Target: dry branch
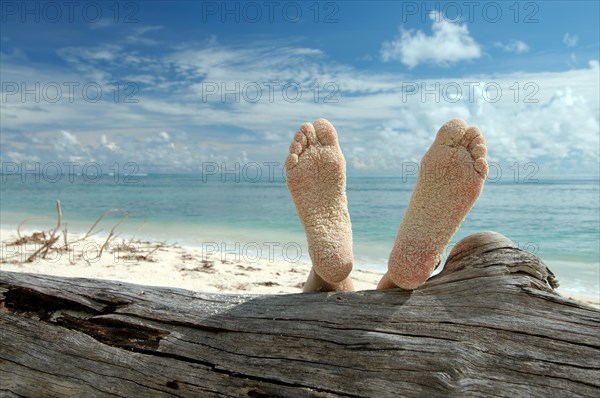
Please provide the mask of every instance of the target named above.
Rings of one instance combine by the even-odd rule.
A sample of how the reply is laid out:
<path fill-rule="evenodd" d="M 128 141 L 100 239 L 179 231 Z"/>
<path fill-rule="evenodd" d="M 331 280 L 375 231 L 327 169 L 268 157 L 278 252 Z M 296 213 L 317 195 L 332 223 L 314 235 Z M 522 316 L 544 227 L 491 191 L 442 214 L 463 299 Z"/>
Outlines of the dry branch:
<path fill-rule="evenodd" d="M 102 256 L 102 254 L 105 249 L 109 245 L 110 241 L 118 236 L 119 235 L 115 236 L 114 233 L 115 229 L 120 225 L 126 220 L 128 219 L 129 215 L 130 214 L 121 209 L 111 209 L 114 211 L 122 211 L 124 214 L 123 219 L 121 220 L 112 227 L 106 240 L 100 250 L 98 254 L 98 258 Z"/>
<path fill-rule="evenodd" d="M 62 217 L 62 212 L 59 199 L 56 201 L 57 217 L 57 226 L 52 232 L 50 236 L 44 244 L 25 261 L 28 262 L 32 262 L 37 255 L 41 253 L 41 258 L 45 258 L 48 253 L 49 249 L 57 242 L 60 237 L 55 235 L 61 227 Z"/>
<path fill-rule="evenodd" d="M 144 221 L 132 236 L 130 240 L 129 239 L 129 243 L 132 243 L 134 240 L 137 234 L 140 232 L 147 222 L 147 219 L 144 219 Z"/>
<path fill-rule="evenodd" d="M 18 224 L 17 231 L 18 239 L 14 242 L 8 244 L 18 246 L 31 243 L 40 244 L 39 248 L 24 261 L 31 262 L 38 256 L 42 259 L 46 258 L 50 251 L 69 251 L 68 232 L 66 223 L 62 224 L 62 211 L 60 201 L 56 200 L 56 207 L 58 215 L 57 220 L 57 225 L 54 229 L 49 231 L 47 237 L 45 231 L 35 232 L 30 236 L 22 236 L 20 229 L 24 223 L 33 219 L 40 218 L 49 218 L 47 217 L 34 217 L 25 219 Z M 101 257 L 103 253 L 112 241 L 117 238 L 119 234 L 115 234 L 115 230 L 124 222 L 128 219 L 129 213 L 123 209 L 118 208 L 114 208 L 106 211 L 99 217 L 85 235 L 71 242 L 72 245 L 76 243 L 81 242 L 102 231 L 103 229 L 95 230 L 99 223 L 109 214 L 119 212 L 123 214 L 122 219 L 112 226 L 106 239 L 100 248 L 97 258 Z M 55 246 L 62 234 L 64 246 Z M 146 257 L 155 251 L 153 249 Z M 59 231 L 63 225 L 62 231 Z"/>
<path fill-rule="evenodd" d="M 109 214 L 117 212 L 120 212 L 126 215 L 125 219 L 121 220 L 119 223 L 112 227 L 111 232 L 119 225 L 128 217 L 128 213 L 123 209 L 118 208 L 114 208 L 106 211 L 99 217 L 88 231 L 83 237 L 76 241 L 77 242 L 82 241 L 102 231 L 102 229 L 95 231 L 94 230 L 99 223 Z"/>
<path fill-rule="evenodd" d="M 36 219 L 48 219 L 49 217 L 44 216 L 40 216 L 38 217 L 30 217 L 23 220 L 18 224 L 17 229 L 17 235 L 19 239 L 23 239 L 20 232 L 21 227 L 27 222 Z"/>

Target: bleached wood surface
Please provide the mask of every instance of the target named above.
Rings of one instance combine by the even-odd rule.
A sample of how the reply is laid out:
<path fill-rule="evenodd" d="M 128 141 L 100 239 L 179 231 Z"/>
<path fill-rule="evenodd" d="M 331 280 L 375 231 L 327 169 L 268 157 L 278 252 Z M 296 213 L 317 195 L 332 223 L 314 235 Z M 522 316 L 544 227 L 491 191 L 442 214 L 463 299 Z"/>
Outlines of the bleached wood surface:
<path fill-rule="evenodd" d="M 469 236 L 455 247 L 442 272 L 413 293 L 401 290 L 256 296 L 204 294 L 178 289 L 142 286 L 108 281 L 0 272 L 0 395 L 10 397 L 216 397 L 329 397 L 466 396 L 547 397 L 600 396 L 600 310 L 565 299 L 553 292 L 556 282 L 551 272 L 536 257 L 513 246 L 506 238 L 490 232 Z"/>

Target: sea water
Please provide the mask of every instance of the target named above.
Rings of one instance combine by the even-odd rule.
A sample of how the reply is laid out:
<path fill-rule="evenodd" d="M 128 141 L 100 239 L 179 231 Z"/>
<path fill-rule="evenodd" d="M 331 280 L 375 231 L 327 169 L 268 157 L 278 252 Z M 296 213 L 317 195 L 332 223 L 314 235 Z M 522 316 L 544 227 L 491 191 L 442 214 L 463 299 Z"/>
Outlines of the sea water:
<path fill-rule="evenodd" d="M 226 178 L 186 175 L 149 174 L 128 179 L 107 175 L 93 178 L 70 175 L 63 178 L 28 175 L 2 175 L 0 194 L 2 228 L 14 229 L 23 220 L 32 217 L 48 217 L 31 219 L 24 224 L 23 229 L 52 228 L 56 222 L 55 201 L 60 200 L 65 224 L 70 232 L 86 232 L 107 209 L 124 209 L 130 217 L 115 230 L 123 236 L 133 236 L 204 248 L 211 251 L 222 250 L 228 258 L 252 261 L 259 258 L 309 262 L 305 236 L 283 178 L 262 178 L 258 181 L 232 177 Z M 479 231 L 492 230 L 507 236 L 521 248 L 539 256 L 557 276 L 564 292 L 598 296 L 600 280 L 600 197 L 598 178 L 547 178 L 527 182 L 501 181 L 488 181 L 481 196 L 451 242 L 445 254 L 463 237 Z M 355 267 L 384 271 L 396 231 L 408 204 L 415 180 L 403 178 L 348 177 L 347 192 L 353 231 Z M 115 212 L 106 217 L 100 224 L 106 234 L 123 214 Z"/>

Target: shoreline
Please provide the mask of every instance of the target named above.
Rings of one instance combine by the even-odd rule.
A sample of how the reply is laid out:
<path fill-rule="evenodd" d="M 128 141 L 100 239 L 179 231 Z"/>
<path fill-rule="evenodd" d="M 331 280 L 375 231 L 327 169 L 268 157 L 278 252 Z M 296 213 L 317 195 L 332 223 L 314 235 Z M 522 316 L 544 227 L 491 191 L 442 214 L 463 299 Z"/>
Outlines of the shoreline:
<path fill-rule="evenodd" d="M 41 241 L 34 238 L 34 230 L 22 230 L 21 235 L 24 239 L 20 245 L 11 245 L 18 240 L 17 232 L 2 225 L 0 229 L 2 244 L 0 262 L 0 270 L 59 276 L 114 280 L 143 285 L 177 287 L 200 292 L 219 293 L 276 294 L 300 293 L 311 267 L 307 261 L 287 261 L 282 259 L 250 257 L 234 251 L 223 252 L 214 247 L 202 248 L 134 238 L 114 238 L 107 243 L 108 234 L 101 236 L 95 235 L 82 239 L 82 234 L 69 233 L 67 240 L 68 250 L 64 250 L 65 243 L 62 235 L 56 246 L 63 246 L 61 250 L 51 250 L 43 260 L 38 254 L 30 262 L 26 261 L 42 246 Z M 384 272 L 355 268 L 351 274 L 356 290 L 374 290 Z M 560 288 L 556 291 L 563 296 L 600 309 L 600 297 L 570 292 Z"/>

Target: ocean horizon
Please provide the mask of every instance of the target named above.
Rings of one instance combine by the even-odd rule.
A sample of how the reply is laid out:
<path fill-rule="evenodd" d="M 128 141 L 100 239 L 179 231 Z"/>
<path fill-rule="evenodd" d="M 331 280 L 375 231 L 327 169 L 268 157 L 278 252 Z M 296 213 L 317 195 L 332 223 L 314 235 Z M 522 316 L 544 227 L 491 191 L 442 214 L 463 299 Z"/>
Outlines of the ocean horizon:
<path fill-rule="evenodd" d="M 56 223 L 55 201 L 60 199 L 64 222 L 70 232 L 85 233 L 104 212 L 110 209 L 122 209 L 129 217 L 115 231 L 123 236 L 154 240 L 224 252 L 226 256 L 283 260 L 310 263 L 302 225 L 298 219 L 284 179 L 280 177 L 244 178 L 183 174 L 138 174 L 127 181 L 119 175 L 104 174 L 93 179 L 80 175 L 56 176 L 49 178 L 32 175 L 2 175 L 0 216 L 3 229 L 13 230 L 24 220 L 29 219 L 21 228 L 25 230 L 51 229 Z M 491 230 L 505 235 L 523 249 L 540 257 L 558 277 L 562 290 L 569 293 L 598 296 L 600 288 L 600 194 L 597 176 L 583 178 L 546 177 L 528 181 L 507 179 L 487 181 L 481 196 L 450 243 L 445 254 L 461 239 L 475 232 Z M 385 271 L 389 253 L 416 180 L 411 177 L 364 177 L 350 176 L 347 182 L 347 194 L 353 229 L 355 268 Z M 107 216 L 100 224 L 106 234 L 122 217 L 122 211 Z"/>

